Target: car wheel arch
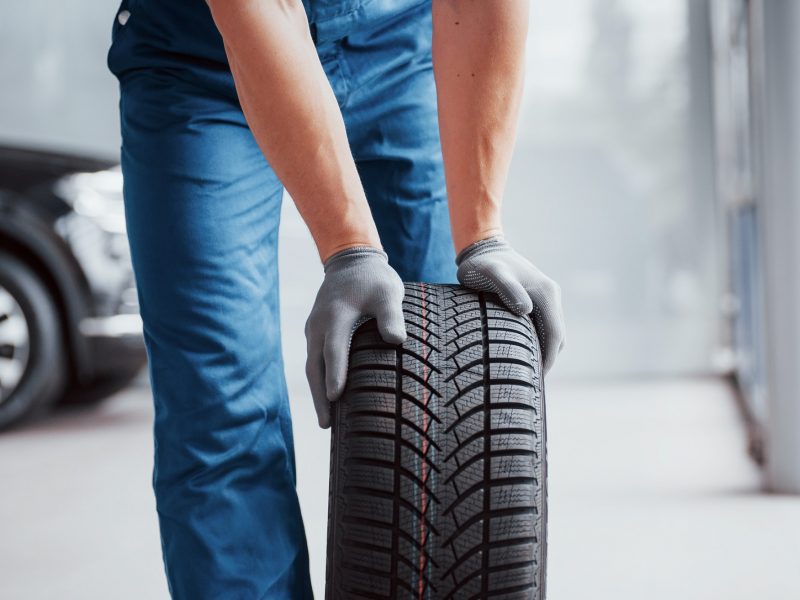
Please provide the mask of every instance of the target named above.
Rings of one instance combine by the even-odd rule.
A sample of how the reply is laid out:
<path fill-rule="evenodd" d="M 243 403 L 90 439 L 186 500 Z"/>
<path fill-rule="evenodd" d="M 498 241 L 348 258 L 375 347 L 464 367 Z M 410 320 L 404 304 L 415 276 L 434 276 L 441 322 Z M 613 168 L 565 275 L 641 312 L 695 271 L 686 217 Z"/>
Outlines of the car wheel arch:
<path fill-rule="evenodd" d="M 92 374 L 92 368 L 88 344 L 79 331 L 78 324 L 83 317 L 88 316 L 86 309 L 89 299 L 88 284 L 78 266 L 65 250 L 58 247 L 57 240 L 49 239 L 54 235 L 44 226 L 34 222 L 32 217 L 6 213 L 0 221 L 0 251 L 7 251 L 33 269 L 53 295 L 58 310 L 62 328 L 69 352 L 68 364 L 77 381 L 81 382 L 89 380 Z"/>

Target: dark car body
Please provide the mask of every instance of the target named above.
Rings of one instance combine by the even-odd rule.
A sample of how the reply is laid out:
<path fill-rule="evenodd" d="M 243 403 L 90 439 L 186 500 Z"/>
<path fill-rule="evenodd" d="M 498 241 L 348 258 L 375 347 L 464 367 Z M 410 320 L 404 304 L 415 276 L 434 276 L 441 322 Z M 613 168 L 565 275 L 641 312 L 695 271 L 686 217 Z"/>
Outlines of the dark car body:
<path fill-rule="evenodd" d="M 136 295 L 125 232 L 122 198 L 122 178 L 115 161 L 0 145 L 0 249 L 26 264 L 45 285 L 57 308 L 66 349 L 66 359 L 71 382 L 85 384 L 100 377 L 133 373 L 146 361 Z"/>

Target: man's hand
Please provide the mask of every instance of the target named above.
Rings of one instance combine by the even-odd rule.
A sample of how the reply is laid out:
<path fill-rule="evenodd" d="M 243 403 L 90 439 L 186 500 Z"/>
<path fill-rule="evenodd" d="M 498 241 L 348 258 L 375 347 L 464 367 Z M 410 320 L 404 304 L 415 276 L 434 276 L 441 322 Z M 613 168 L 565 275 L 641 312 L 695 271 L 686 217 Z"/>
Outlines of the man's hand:
<path fill-rule="evenodd" d="M 370 318 L 376 318 L 379 332 L 386 343 L 401 344 L 406 340 L 405 324 L 402 306 L 404 287 L 400 277 L 388 263 L 387 256 L 383 251 L 369 247 L 354 247 L 335 254 L 324 263 L 325 276 L 305 328 L 308 352 L 306 371 L 320 427 L 330 427 L 330 402 L 336 400 L 343 392 L 347 376 L 349 351 L 352 334 L 359 325 Z"/>
<path fill-rule="evenodd" d="M 458 267 L 457 276 L 463 285 L 472 289 L 497 293 L 508 309 L 518 315 L 532 314 L 542 343 L 544 369 L 545 373 L 551 368 L 565 341 L 565 328 L 560 287 L 536 268 L 533 264 L 513 250 L 501 236 L 495 236 L 475 243 L 464 249 L 456 259 Z"/>

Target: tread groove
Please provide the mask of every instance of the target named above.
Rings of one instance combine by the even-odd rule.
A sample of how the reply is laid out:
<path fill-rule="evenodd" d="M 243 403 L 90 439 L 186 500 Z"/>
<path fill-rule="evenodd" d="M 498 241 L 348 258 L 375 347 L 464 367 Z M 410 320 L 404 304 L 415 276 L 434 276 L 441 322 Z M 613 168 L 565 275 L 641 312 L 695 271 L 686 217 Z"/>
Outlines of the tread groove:
<path fill-rule="evenodd" d="M 461 389 L 450 399 L 446 401 L 446 406 L 452 405 L 470 392 L 481 387 L 485 383 L 479 380 Z M 512 385 L 516 385 L 533 388 L 535 386 L 531 382 L 523 380 L 506 378 L 498 378 L 494 379 L 490 379 L 488 384 Z"/>
<path fill-rule="evenodd" d="M 475 571 L 457 583 L 455 588 L 448 592 L 444 599 L 449 600 L 455 598 L 457 599 L 456 593 L 460 591 L 464 586 L 476 577 L 481 576 L 488 575 L 492 573 L 501 572 L 536 564 L 534 560 L 528 561 L 521 561 L 513 563 L 508 563 L 501 565 L 487 567 L 481 571 Z M 483 592 L 484 594 L 488 593 L 488 589 L 487 592 Z"/>
<path fill-rule="evenodd" d="M 483 340 L 475 340 L 461 347 L 460 347 L 452 353 L 447 356 L 447 360 L 451 360 L 458 355 L 471 348 L 482 344 Z M 515 340 L 503 339 L 505 340 L 497 340 L 497 343 L 516 346 L 529 351 L 531 350 L 529 345 L 523 344 Z"/>
<path fill-rule="evenodd" d="M 380 432 L 350 431 L 345 434 L 345 438 L 371 438 L 395 441 L 396 439 L 395 435 L 390 433 Z M 400 440 L 401 445 L 416 453 L 419 456 L 424 458 L 420 449 L 404 438 Z M 440 469 L 437 465 L 436 470 Z"/>
<path fill-rule="evenodd" d="M 535 542 L 537 538 L 530 536 L 513 538 L 506 540 L 490 541 L 487 547 L 481 543 L 472 547 L 472 548 L 458 557 L 448 568 L 443 574 L 441 578 L 446 578 L 471 557 L 483 550 L 490 550 L 496 548 L 506 547 L 518 545 L 522 545 Z"/>
<path fill-rule="evenodd" d="M 424 380 L 421 376 L 406 369 L 400 369 L 399 375 L 404 375 L 416 381 L 427 388 L 430 393 L 438 397 L 440 396 L 439 392 L 434 389 L 427 380 Z M 366 370 L 381 371 L 397 371 L 397 368 L 393 366 L 381 364 L 365 364 L 351 367 L 349 372 Z"/>
<path fill-rule="evenodd" d="M 390 577 L 391 584 L 390 593 L 390 598 L 396 598 L 399 583 L 398 568 L 399 541 L 402 531 L 399 526 L 399 520 L 400 504 L 399 500 L 400 492 L 400 468 L 402 464 L 401 450 L 402 430 L 402 420 L 396 417 L 395 422 L 394 475 L 393 488 L 394 494 L 392 506 L 392 547 Z M 396 350 L 395 355 L 396 372 L 395 377 L 395 415 L 402 415 L 402 380 L 401 375 L 403 368 L 402 353 Z"/>
<path fill-rule="evenodd" d="M 479 490 L 507 485 L 523 484 L 535 482 L 535 477 L 505 477 L 503 478 L 493 478 L 488 481 L 479 481 L 460 493 L 459 498 L 444 511 L 444 515 L 450 513 L 469 496 Z M 482 513 L 478 513 L 474 518 L 478 519 L 482 517 Z M 493 514 L 499 510 L 506 510 L 504 509 L 495 509 L 489 512 Z M 466 526 L 472 522 L 468 521 L 462 527 Z"/>
<path fill-rule="evenodd" d="M 516 508 L 498 509 L 490 510 L 488 514 L 481 513 L 477 513 L 461 524 L 458 530 L 456 531 L 442 543 L 442 547 L 450 544 L 459 537 L 473 524 L 489 517 L 495 517 L 510 516 L 526 514 L 530 511 L 523 507 L 514 507 Z M 481 548 L 486 548 L 486 542 L 481 542 Z"/>
<path fill-rule="evenodd" d="M 491 482 L 491 437 L 489 433 L 491 426 L 491 383 L 488 323 L 484 293 L 479 293 L 479 300 L 483 346 L 482 358 L 484 402 L 482 407 L 484 418 L 483 462 L 484 472 L 484 480 L 475 485 L 481 485 L 483 499 L 482 518 L 482 544 L 483 550 L 481 556 L 482 561 L 480 574 L 481 580 L 481 593 L 484 597 L 489 591 L 488 575 L 489 553 L 485 550 L 490 540 L 490 531 L 491 495 L 486 488 Z M 458 500 L 446 509 L 450 511 L 459 504 Z M 461 531 L 469 526 L 469 522 L 461 524 Z M 459 498 L 461 499 L 472 493 L 468 490 Z"/>
<path fill-rule="evenodd" d="M 514 364 L 528 368 L 532 368 L 530 364 L 519 359 L 503 357 L 490 359 L 486 363 L 483 358 L 482 358 L 471 361 L 469 363 L 459 366 L 459 370 L 449 375 L 444 381 L 450 381 L 472 368 L 479 365 L 484 365 L 488 371 L 489 364 Z"/>
<path fill-rule="evenodd" d="M 489 458 L 499 457 L 528 456 L 535 457 L 537 453 L 533 450 L 525 450 L 516 449 L 512 450 L 490 451 Z M 445 483 L 449 483 L 453 479 L 473 464 L 484 457 L 480 454 L 476 454 L 471 457 L 462 463 L 446 478 Z"/>
<path fill-rule="evenodd" d="M 379 350 L 384 350 L 388 348 L 394 348 L 394 347 L 384 343 L 380 344 L 373 344 L 359 345 L 351 348 L 354 356 L 364 351 Z M 440 369 L 425 359 L 423 356 L 405 348 L 398 349 L 403 355 L 411 357 L 424 363 L 433 371 L 440 374 Z"/>
<path fill-rule="evenodd" d="M 346 486 L 342 489 L 346 492 L 353 492 L 365 496 L 396 500 L 399 504 L 415 514 L 418 517 L 426 520 L 426 524 L 438 535 L 438 531 L 430 524 L 422 511 L 412 503 L 404 498 L 393 493 L 362 486 Z"/>
<path fill-rule="evenodd" d="M 352 515 L 348 515 L 343 518 L 343 522 L 353 524 L 357 524 L 369 526 L 378 529 L 384 529 L 393 530 L 395 525 L 371 519 Z M 417 539 L 402 529 L 398 529 L 397 537 L 392 539 L 397 542 L 401 538 L 409 542 L 416 547 L 416 549 L 425 553 L 427 557 L 432 563 L 437 564 L 435 560 L 429 555 L 419 543 Z M 393 556 L 397 556 L 398 552 L 393 550 Z"/>
<path fill-rule="evenodd" d="M 403 303 L 408 306 L 412 306 L 438 317 L 440 314 L 438 311 L 434 310 L 427 306 L 423 306 L 415 302 L 408 300 L 408 298 L 404 298 Z M 427 305 L 427 298 L 426 303 Z"/>
<path fill-rule="evenodd" d="M 492 435 L 526 435 L 535 437 L 535 432 L 522 428 L 496 428 L 490 430 Z M 476 440 L 483 438 L 483 431 L 479 431 L 471 435 L 463 441 L 461 441 L 459 446 L 453 450 L 450 454 L 445 457 L 444 462 L 447 463 L 452 458 L 461 450 Z"/>
<path fill-rule="evenodd" d="M 483 412 L 485 408 L 486 411 L 499 410 L 506 410 L 510 409 L 536 411 L 534 406 L 518 402 L 499 402 L 495 403 L 490 403 L 485 405 L 481 404 L 476 406 L 459 416 L 457 420 L 449 425 L 446 431 L 447 433 L 475 414 Z M 492 383 L 498 380 L 490 380 Z"/>

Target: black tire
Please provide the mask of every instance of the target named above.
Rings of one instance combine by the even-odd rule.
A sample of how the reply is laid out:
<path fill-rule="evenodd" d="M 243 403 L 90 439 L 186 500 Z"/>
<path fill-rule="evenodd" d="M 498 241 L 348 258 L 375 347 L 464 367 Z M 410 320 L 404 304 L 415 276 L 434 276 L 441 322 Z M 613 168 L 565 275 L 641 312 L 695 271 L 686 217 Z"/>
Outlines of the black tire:
<path fill-rule="evenodd" d="M 9 394 L 0 396 L 0 429 L 4 429 L 23 420 L 42 413 L 62 396 L 67 382 L 67 358 L 65 353 L 62 329 L 57 309 L 53 299 L 46 287 L 31 269 L 24 263 L 6 253 L 0 252 L 0 286 L 8 292 L 19 305 L 25 318 L 29 335 L 27 363 L 19 381 Z M 14 352 L 12 347 L 3 352 Z M 0 315 L 1 321 L 5 315 Z"/>
<path fill-rule="evenodd" d="M 539 341 L 529 318 L 516 316 L 504 309 L 495 295 L 472 292 L 456 286 L 407 284 L 404 305 L 409 340 L 400 347 L 383 343 L 372 320 L 356 331 L 351 348 L 349 381 L 343 397 L 334 405 L 328 535 L 327 598 L 333 600 L 355 599 L 543 599 L 545 595 L 546 553 L 546 438 Z"/>

